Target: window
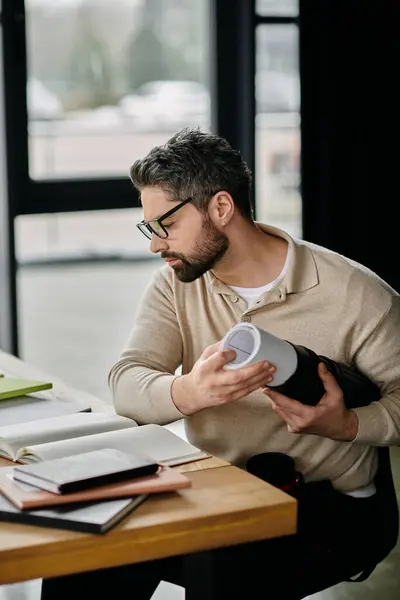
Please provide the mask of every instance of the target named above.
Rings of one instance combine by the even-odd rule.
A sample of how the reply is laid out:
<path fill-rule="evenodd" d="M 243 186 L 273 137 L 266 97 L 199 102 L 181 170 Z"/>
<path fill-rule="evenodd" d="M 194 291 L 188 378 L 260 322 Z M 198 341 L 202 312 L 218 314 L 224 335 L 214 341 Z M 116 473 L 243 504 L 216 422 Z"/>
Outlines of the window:
<path fill-rule="evenodd" d="M 296 24 L 290 22 L 281 24 L 261 22 L 256 29 L 256 73 L 255 77 L 256 113 L 255 141 L 256 147 L 256 207 L 258 220 L 266 222 L 286 230 L 292 235 L 301 236 L 301 198 L 299 189 L 300 181 L 300 91 L 298 63 L 298 29 Z M 266 14 L 265 9 L 279 3 L 267 2 L 257 3 L 265 8 L 262 14 Z M 287 2 L 286 6 L 290 4 L 293 8 L 294 2 Z"/>
<path fill-rule="evenodd" d="M 18 284 L 20 335 L 20 353 L 25 360 L 62 379 L 72 387 L 84 390 L 110 403 L 111 395 L 108 388 L 107 375 L 110 368 L 117 359 L 127 339 L 139 300 L 145 287 L 160 264 L 159 259 L 148 262 L 115 262 L 48 264 L 27 264 L 18 270 Z"/>
<path fill-rule="evenodd" d="M 129 168 L 136 158 L 143 156 L 153 146 L 164 142 L 179 129 L 188 125 L 210 129 L 209 61 L 209 0 L 70 0 L 26 0 L 28 135 L 29 188 L 24 197 L 24 212 L 15 219 L 20 350 L 23 358 L 78 387 L 110 400 L 106 375 L 126 341 L 139 298 L 160 261 L 149 259 L 148 242 L 134 226 L 142 217 L 142 210 L 136 207 L 136 196 L 129 188 L 122 203 L 112 178 L 128 178 Z M 85 211 L 85 185 L 90 179 L 97 187 L 91 194 L 91 205 L 110 205 L 110 210 Z M 70 204 L 81 209 L 71 213 Z"/>
<path fill-rule="evenodd" d="M 298 12 L 298 0 L 256 0 L 256 11 L 258 15 L 263 16 L 296 16 Z"/>
<path fill-rule="evenodd" d="M 134 226 L 142 217 L 127 175 L 133 161 L 186 125 L 210 129 L 210 104 L 209 65 L 212 30 L 209 26 L 210 0 L 58 0 L 26 0 L 28 152 L 22 147 L 22 160 L 17 161 L 13 180 L 19 215 L 15 223 L 18 270 L 18 305 L 22 357 L 86 390 L 107 398 L 106 374 L 126 340 L 139 297 L 159 263 L 148 259 L 148 244 Z M 301 234 L 301 201 L 299 191 L 299 101 L 296 2 L 257 2 L 256 29 L 256 175 L 255 179 L 257 219 L 282 227 L 295 235 Z M 21 98 L 25 84 L 18 80 L 14 99 Z M 18 188 L 19 173 L 25 166 L 24 181 Z M 13 129 L 19 127 L 14 113 Z M 238 72 L 234 69 L 229 77 L 234 79 Z"/>
<path fill-rule="evenodd" d="M 134 159 L 144 154 L 153 146 L 167 140 L 171 133 L 185 126 L 200 126 L 204 129 L 210 129 L 210 102 L 208 64 L 208 0 L 138 0 L 130 2 L 123 0 L 60 0 L 55 3 L 51 0 L 27 0 L 26 5 L 28 75 L 27 94 L 29 129 L 29 172 L 33 179 L 124 176 Z"/>

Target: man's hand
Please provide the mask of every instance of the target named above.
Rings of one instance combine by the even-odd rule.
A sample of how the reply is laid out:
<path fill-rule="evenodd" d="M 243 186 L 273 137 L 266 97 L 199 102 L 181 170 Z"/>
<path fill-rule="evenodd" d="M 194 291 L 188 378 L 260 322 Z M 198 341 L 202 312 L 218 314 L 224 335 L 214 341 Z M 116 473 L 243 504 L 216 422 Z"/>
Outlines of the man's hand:
<path fill-rule="evenodd" d="M 203 353 L 193 367 L 190 373 L 177 378 L 173 383 L 171 392 L 173 401 L 177 408 L 185 415 L 189 415 L 209 407 L 216 406 L 236 401 L 246 396 L 252 392 L 271 382 L 275 367 L 266 361 L 236 370 L 228 370 L 223 367 L 235 358 L 236 354 L 233 350 L 219 351 L 220 344 L 219 342 L 206 348 Z"/>
<path fill-rule="evenodd" d="M 271 399 L 273 411 L 285 420 L 289 431 L 293 433 L 305 433 L 317 435 L 340 441 L 352 441 L 356 437 L 358 429 L 358 418 L 355 412 L 346 408 L 343 393 L 336 380 L 322 362 L 317 368 L 325 389 L 325 393 L 316 407 L 308 406 L 277 392 L 270 388 L 265 389 L 264 393 Z"/>

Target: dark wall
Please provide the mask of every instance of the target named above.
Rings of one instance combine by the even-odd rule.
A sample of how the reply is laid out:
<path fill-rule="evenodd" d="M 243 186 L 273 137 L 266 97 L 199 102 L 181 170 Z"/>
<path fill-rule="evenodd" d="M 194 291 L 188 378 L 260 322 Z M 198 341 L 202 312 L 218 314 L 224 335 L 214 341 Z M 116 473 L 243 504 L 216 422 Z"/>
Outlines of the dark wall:
<path fill-rule="evenodd" d="M 397 213 L 400 179 L 399 123 L 400 117 L 400 0 L 345 0 L 300 0 L 300 54 L 302 85 L 302 150 L 303 172 L 302 183 L 304 220 L 303 225 L 304 238 L 329 247 L 367 265 L 400 291 L 400 268 L 397 264 L 399 231 Z"/>

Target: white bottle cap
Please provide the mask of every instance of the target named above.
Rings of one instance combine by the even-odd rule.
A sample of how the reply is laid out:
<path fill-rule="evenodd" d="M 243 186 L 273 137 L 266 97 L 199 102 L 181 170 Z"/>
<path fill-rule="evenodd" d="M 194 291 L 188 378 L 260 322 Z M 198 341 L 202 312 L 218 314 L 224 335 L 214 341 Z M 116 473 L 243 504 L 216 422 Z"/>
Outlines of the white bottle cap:
<path fill-rule="evenodd" d="M 220 347 L 221 351 L 231 349 L 236 352 L 236 358 L 231 362 L 226 364 L 224 368 L 229 369 L 237 369 L 266 360 L 275 366 L 276 370 L 273 376 L 273 381 L 267 385 L 272 387 L 282 385 L 296 370 L 298 361 L 297 354 L 294 347 L 290 343 L 275 336 L 251 324 L 245 323 L 239 323 L 229 330 L 222 340 Z"/>

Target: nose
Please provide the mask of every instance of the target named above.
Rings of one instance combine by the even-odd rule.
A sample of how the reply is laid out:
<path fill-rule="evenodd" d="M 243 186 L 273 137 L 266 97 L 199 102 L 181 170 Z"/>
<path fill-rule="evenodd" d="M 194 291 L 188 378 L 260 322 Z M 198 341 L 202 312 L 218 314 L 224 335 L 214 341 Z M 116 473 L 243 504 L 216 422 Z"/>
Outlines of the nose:
<path fill-rule="evenodd" d="M 150 251 L 153 253 L 158 253 L 164 251 L 168 248 L 168 244 L 167 244 L 165 239 L 160 239 L 157 235 L 153 234 L 150 243 Z"/>

